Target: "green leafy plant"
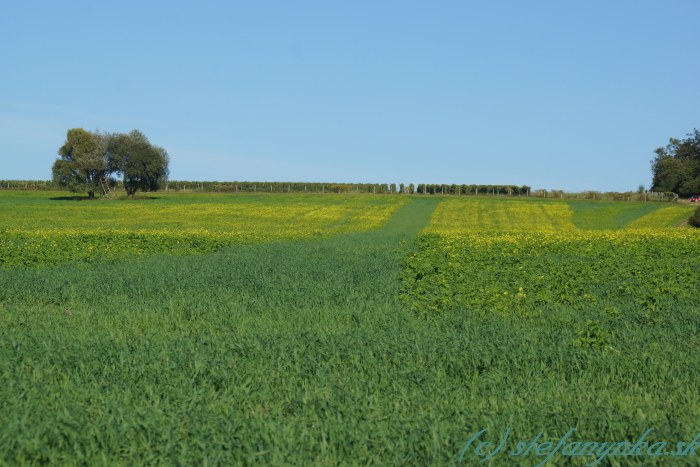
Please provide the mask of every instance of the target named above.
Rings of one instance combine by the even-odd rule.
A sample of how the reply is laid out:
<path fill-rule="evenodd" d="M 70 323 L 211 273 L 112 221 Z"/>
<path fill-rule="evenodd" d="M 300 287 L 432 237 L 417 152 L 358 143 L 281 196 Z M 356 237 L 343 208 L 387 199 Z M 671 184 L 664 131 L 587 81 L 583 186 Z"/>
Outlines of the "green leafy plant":
<path fill-rule="evenodd" d="M 586 320 L 585 327 L 577 332 L 577 337 L 573 340 L 573 344 L 579 347 L 588 348 L 605 349 L 610 348 L 611 333 L 607 331 L 602 327 L 602 323 L 598 320 Z"/>
<path fill-rule="evenodd" d="M 694 226 L 692 227 L 700 228 L 700 206 L 695 212 L 688 220 L 689 225 Z"/>

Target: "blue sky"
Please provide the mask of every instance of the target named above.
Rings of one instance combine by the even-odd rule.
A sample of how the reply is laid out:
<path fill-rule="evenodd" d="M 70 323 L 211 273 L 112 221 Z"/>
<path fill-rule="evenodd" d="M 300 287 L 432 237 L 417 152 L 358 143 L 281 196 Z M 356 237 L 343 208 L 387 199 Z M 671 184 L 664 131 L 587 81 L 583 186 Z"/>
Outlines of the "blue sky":
<path fill-rule="evenodd" d="M 623 191 L 650 184 L 653 149 L 700 126 L 699 1 L 270 1 L 25 1 L 4 0 L 0 5 L 0 179 L 49 179 L 51 166 L 69 127 L 125 132 L 137 128 L 170 153 L 171 179 L 439 183 L 512 183 L 552 189 Z"/>

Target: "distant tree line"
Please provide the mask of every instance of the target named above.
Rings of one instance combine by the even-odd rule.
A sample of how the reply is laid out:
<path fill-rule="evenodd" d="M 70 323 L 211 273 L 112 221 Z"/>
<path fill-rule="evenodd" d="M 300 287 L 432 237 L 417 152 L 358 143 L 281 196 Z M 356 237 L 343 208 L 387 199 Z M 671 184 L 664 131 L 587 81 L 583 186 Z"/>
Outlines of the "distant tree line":
<path fill-rule="evenodd" d="M 670 138 L 668 146 L 660 147 L 655 150 L 656 156 L 651 162 L 653 175 L 652 186 L 652 191 L 674 192 L 683 197 L 688 197 L 700 193 L 700 132 L 697 128 L 684 139 Z"/>
<path fill-rule="evenodd" d="M 63 190 L 64 188 L 52 180 L 0 180 L 0 189 L 5 190 L 16 190 L 39 191 L 52 191 Z"/>
<path fill-rule="evenodd" d="M 312 193 L 366 193 L 389 194 L 399 194 L 404 192 L 404 184 L 397 185 L 393 183 L 380 184 L 358 183 L 291 182 L 262 182 L 240 181 L 223 182 L 201 181 L 168 181 L 163 188 L 167 190 L 173 190 L 223 192 L 271 192 L 275 193 L 290 192 L 299 193 L 303 192 Z"/>
<path fill-rule="evenodd" d="M 560 190 L 531 189 L 527 186 L 501 185 L 465 185 L 443 184 L 383 184 L 300 182 L 262 182 L 240 181 L 225 182 L 168 180 L 161 183 L 160 189 L 167 191 L 190 191 L 232 193 L 240 192 L 265 193 L 347 193 L 441 195 L 504 196 L 597 200 L 674 202 L 678 196 L 671 192 L 654 192 L 641 190 L 624 192 L 600 192 L 596 191 L 568 192 Z M 66 188 L 55 181 L 17 180 L 0 180 L 0 190 L 60 190 Z M 110 180 L 112 190 L 125 190 L 122 180 Z"/>
<path fill-rule="evenodd" d="M 137 190 L 148 191 L 158 190 L 163 182 L 167 180 L 169 158 L 165 149 L 151 144 L 145 135 L 136 129 L 127 134 L 117 133 L 91 132 L 81 128 L 68 129 L 65 143 L 58 150 L 59 157 L 52 166 L 53 182 L 74 192 L 87 192 L 90 198 L 94 198 L 96 192 L 108 193 L 110 186 L 116 185 L 116 179 L 112 176 L 118 176 L 127 195 L 133 196 Z"/>
<path fill-rule="evenodd" d="M 511 196 L 528 195 L 531 189 L 531 186 L 499 185 L 469 185 L 463 184 L 459 185 L 455 184 L 445 185 L 447 184 L 418 184 L 416 192 L 420 194 L 432 194 L 467 195 L 507 195 Z"/>
<path fill-rule="evenodd" d="M 526 196 L 530 191 L 530 186 L 497 185 L 418 184 L 388 183 L 373 184 L 363 183 L 332 183 L 310 182 L 255 182 L 243 181 L 221 182 L 193 181 L 169 181 L 163 188 L 170 190 L 193 190 L 220 192 L 300 192 L 323 193 L 358 193 L 391 194 L 471 195 L 499 195 Z"/>

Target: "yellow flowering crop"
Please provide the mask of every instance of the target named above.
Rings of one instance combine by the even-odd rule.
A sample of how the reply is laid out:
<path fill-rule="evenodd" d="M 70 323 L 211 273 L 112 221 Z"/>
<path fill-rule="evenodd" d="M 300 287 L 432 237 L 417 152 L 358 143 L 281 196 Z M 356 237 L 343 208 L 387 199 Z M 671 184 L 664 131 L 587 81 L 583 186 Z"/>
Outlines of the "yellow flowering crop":
<path fill-rule="evenodd" d="M 371 196 L 298 195 L 214 196 L 166 197 L 162 200 L 87 202 L 38 203 L 30 209 L 0 212 L 0 266 L 50 264 L 68 261 L 82 261 L 115 258 L 125 254 L 144 255 L 161 252 L 178 254 L 211 251 L 227 245 L 293 239 L 307 239 L 368 230 L 379 227 L 405 202 L 404 198 Z"/>
<path fill-rule="evenodd" d="M 416 309 L 436 311 L 457 308 L 478 312 L 513 312 L 523 315 L 542 313 L 562 305 L 582 310 L 617 306 L 621 303 L 656 312 L 666 303 L 697 303 L 696 290 L 700 283 L 697 266 L 700 247 L 700 229 L 663 227 L 684 211 L 682 207 L 664 207 L 644 216 L 626 228 L 614 230 L 584 230 L 576 227 L 568 204 L 559 202 L 494 200 L 465 200 L 455 199 L 442 202 L 418 240 L 419 248 L 404 261 L 402 294 Z"/>
<path fill-rule="evenodd" d="M 682 205 L 672 205 L 657 210 L 639 218 L 629 224 L 627 228 L 658 228 L 675 226 L 684 222 L 692 213 L 695 208 Z"/>
<path fill-rule="evenodd" d="M 445 233 L 476 230 L 481 231 L 504 230 L 554 230 L 571 229 L 575 227 L 572 220 L 574 214 L 568 204 L 561 202 L 544 202 L 540 203 L 520 200 L 496 200 L 496 201 L 477 199 L 471 200 L 455 199 L 443 201 L 435 211 L 426 232 Z"/>

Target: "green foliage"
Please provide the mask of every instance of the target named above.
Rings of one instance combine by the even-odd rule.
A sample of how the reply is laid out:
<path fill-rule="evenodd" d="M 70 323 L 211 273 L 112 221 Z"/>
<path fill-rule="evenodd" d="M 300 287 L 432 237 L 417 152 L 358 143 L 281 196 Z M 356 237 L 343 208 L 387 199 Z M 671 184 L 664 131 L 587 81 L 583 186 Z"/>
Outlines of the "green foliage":
<path fill-rule="evenodd" d="M 659 191 L 674 192 L 682 196 L 689 196 L 700 193 L 700 130 L 696 129 L 683 140 L 671 138 L 668 145 L 655 150 L 656 156 L 652 162 L 653 179 L 652 184 L 652 190 Z"/>
<path fill-rule="evenodd" d="M 87 192 L 90 198 L 94 197 L 95 192 L 102 190 L 102 183 L 114 183 L 107 178 L 114 173 L 123 177 L 123 185 L 130 197 L 138 190 L 155 192 L 168 177 L 168 155 L 165 149 L 152 145 L 140 131 L 134 130 L 129 134 L 90 132 L 80 128 L 68 130 L 66 143 L 59 149 L 60 158 L 55 161 L 52 169 L 54 182 L 75 192 Z"/>
<path fill-rule="evenodd" d="M 102 134 L 89 132 L 81 128 L 68 130 L 66 141 L 58 151 L 60 157 L 55 162 L 52 168 L 53 180 L 61 186 L 65 187 L 74 192 L 87 192 L 90 198 L 94 197 L 95 192 L 99 190 L 100 179 L 107 173 L 107 161 L 105 157 L 106 143 L 106 136 Z"/>
<path fill-rule="evenodd" d="M 417 194 L 445 195 L 507 195 L 511 196 L 516 195 L 529 195 L 531 188 L 530 186 L 500 185 L 468 185 L 464 184 L 460 185 L 453 184 L 449 185 L 443 184 L 417 184 L 416 191 Z"/>
<path fill-rule="evenodd" d="M 426 233 L 419 238 L 419 249 L 405 259 L 402 292 L 407 303 L 417 310 L 428 312 L 456 310 L 472 313 L 494 313 L 508 315 L 543 315 L 564 308 L 581 312 L 599 312 L 610 306 L 625 305 L 629 314 L 638 314 L 647 309 L 650 302 L 668 312 L 680 304 L 687 306 L 700 306 L 695 289 L 700 286 L 696 261 L 700 237 L 680 232 L 676 235 L 654 235 L 621 231 L 617 234 L 591 232 L 583 233 L 556 233 L 544 232 L 515 234 L 487 233 L 465 235 L 457 239 Z"/>
<path fill-rule="evenodd" d="M 29 190 L 36 191 L 57 191 L 63 189 L 55 180 L 0 180 L 0 189 L 5 190 L 20 190 L 25 191 Z"/>
<path fill-rule="evenodd" d="M 608 349 L 612 349 L 609 344 L 609 340 L 611 336 L 609 332 L 604 330 L 600 320 L 586 320 L 585 328 L 577 332 L 577 336 L 573 341 L 574 345 L 584 348 Z"/>
<path fill-rule="evenodd" d="M 86 262 L 120 260 L 130 256 L 143 256 L 164 253 L 178 255 L 186 255 L 214 251 L 235 243 L 245 243 L 245 238 L 226 236 L 209 235 L 197 232 L 135 231 L 104 229 L 97 230 L 49 231 L 41 231 L 38 235 L 25 231 L 18 231 L 10 229 L 0 229 L 0 268 L 8 268 L 18 266 L 47 266 L 70 262 Z"/>
<path fill-rule="evenodd" d="M 167 180 L 169 158 L 165 149 L 151 144 L 143 133 L 134 130 L 128 134 L 115 134 L 110 136 L 107 151 L 108 162 L 111 172 L 121 174 L 123 181 L 123 185 L 129 196 L 133 196 L 137 190 L 146 191 L 157 191 L 163 182 Z"/>
<path fill-rule="evenodd" d="M 700 228 L 700 207 L 698 207 L 695 212 L 688 220 L 689 225 Z"/>

